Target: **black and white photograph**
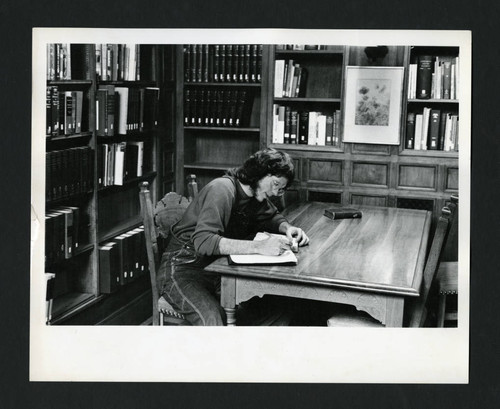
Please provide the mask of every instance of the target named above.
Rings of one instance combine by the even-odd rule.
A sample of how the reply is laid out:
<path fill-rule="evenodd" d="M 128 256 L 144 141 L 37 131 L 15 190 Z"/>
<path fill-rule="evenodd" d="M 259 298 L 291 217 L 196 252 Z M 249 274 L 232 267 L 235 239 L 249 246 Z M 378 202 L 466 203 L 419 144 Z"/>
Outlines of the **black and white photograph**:
<path fill-rule="evenodd" d="M 468 383 L 471 75 L 471 33 L 467 31 L 388 31 L 296 30 L 156 30 L 35 28 L 33 32 L 33 99 L 31 237 L 30 379 L 36 381 L 140 381 Z M 176 353 L 158 355 L 158 345 Z M 360 136 L 347 122 L 365 129 Z"/>

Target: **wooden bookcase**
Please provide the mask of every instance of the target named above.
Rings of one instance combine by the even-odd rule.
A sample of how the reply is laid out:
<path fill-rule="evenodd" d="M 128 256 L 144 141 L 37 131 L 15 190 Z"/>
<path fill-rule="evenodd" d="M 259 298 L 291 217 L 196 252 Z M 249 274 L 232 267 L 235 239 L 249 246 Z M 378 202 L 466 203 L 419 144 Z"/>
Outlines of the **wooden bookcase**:
<path fill-rule="evenodd" d="M 242 164 L 249 156 L 260 148 L 266 131 L 266 110 L 268 86 L 267 77 L 268 46 L 244 45 L 230 45 L 232 58 L 239 58 L 240 62 L 232 69 L 226 69 L 225 74 L 229 71 L 238 74 L 246 71 L 249 77 L 225 78 L 223 82 L 219 77 L 223 70 L 215 68 L 215 53 L 220 54 L 228 45 L 177 45 L 177 76 L 176 91 L 179 101 L 176 108 L 177 159 L 176 178 L 177 192 L 182 194 L 186 186 L 188 175 L 195 173 L 200 190 L 211 180 L 224 174 L 227 169 Z M 224 115 L 224 111 L 230 109 L 233 105 L 237 109 L 241 95 L 245 95 L 241 122 L 238 127 L 234 124 L 219 125 L 202 122 L 191 122 L 190 118 L 203 116 L 202 113 L 222 106 L 222 115 L 211 112 L 212 117 L 239 117 L 233 113 Z M 191 54 L 202 55 L 207 52 L 207 59 L 202 62 L 199 74 L 195 71 L 189 59 Z M 254 66 L 255 80 L 251 78 L 252 67 L 245 65 L 243 56 L 249 54 L 258 59 L 260 64 Z M 198 102 L 202 96 L 210 102 L 201 104 L 201 115 L 199 103 L 197 111 L 193 113 L 193 94 Z"/>
<path fill-rule="evenodd" d="M 296 180 L 286 193 L 284 200 L 288 203 L 298 200 L 311 200 L 347 204 L 362 204 L 379 206 L 404 207 L 430 210 L 436 215 L 450 195 L 458 192 L 458 152 L 448 152 L 433 150 L 411 150 L 404 147 L 407 112 L 415 112 L 425 106 L 449 107 L 454 112 L 458 113 L 458 100 L 408 100 L 408 68 L 411 60 L 420 53 L 457 56 L 458 48 L 437 47 L 433 50 L 404 46 L 389 46 L 385 55 L 374 58 L 368 57 L 364 47 L 331 46 L 316 50 L 288 50 L 281 47 L 271 46 L 268 50 L 268 93 L 266 128 L 262 145 L 284 150 L 292 156 L 296 165 Z M 355 66 L 405 66 L 401 115 L 400 146 L 340 142 L 339 147 L 273 143 L 273 104 L 291 105 L 299 110 L 324 111 L 339 109 L 343 114 L 345 70 L 346 65 Z M 277 98 L 273 95 L 275 72 L 275 63 L 277 59 L 293 60 L 309 68 L 312 83 L 308 84 L 304 98 Z M 339 126 L 341 137 L 343 133 L 342 118 Z M 316 73 L 323 78 L 322 82 L 315 78 Z"/>
<path fill-rule="evenodd" d="M 70 79 L 47 81 L 47 88 L 57 86 L 60 91 L 82 90 L 84 95 L 83 123 L 81 133 L 46 137 L 47 156 L 57 151 L 87 146 L 91 151 L 91 181 L 85 192 L 57 198 L 47 196 L 46 205 L 47 212 L 59 205 L 79 207 L 79 246 L 69 258 L 59 257 L 46 263 L 46 272 L 55 273 L 53 308 L 51 324 L 79 324 L 114 323 L 130 303 L 138 312 L 135 320 L 144 320 L 150 313 L 149 278 L 144 274 L 110 293 L 103 293 L 100 283 L 99 246 L 141 225 L 138 186 L 141 181 L 149 181 L 154 200 L 166 190 L 170 190 L 174 183 L 173 167 L 175 150 L 173 108 L 175 104 L 174 69 L 174 47 L 154 45 L 140 45 L 140 73 L 139 78 L 131 80 L 118 76 L 103 78 L 96 69 L 96 45 L 71 45 L 72 50 L 82 51 L 71 55 L 72 74 L 78 75 Z M 127 88 L 131 94 L 134 89 L 159 88 L 156 114 L 157 122 L 151 126 L 119 133 L 117 128 L 112 136 L 102 136 L 97 130 L 100 112 L 97 104 L 97 94 L 100 87 L 109 86 Z M 104 144 L 114 144 L 124 142 L 141 142 L 144 146 L 144 163 L 142 175 L 125 178 L 122 185 L 104 185 L 102 181 L 103 157 L 100 153 Z M 61 168 L 47 172 L 47 180 L 63 177 Z M 45 244 L 51 243 L 52 235 L 48 233 Z M 74 173 L 66 177 L 70 180 Z"/>

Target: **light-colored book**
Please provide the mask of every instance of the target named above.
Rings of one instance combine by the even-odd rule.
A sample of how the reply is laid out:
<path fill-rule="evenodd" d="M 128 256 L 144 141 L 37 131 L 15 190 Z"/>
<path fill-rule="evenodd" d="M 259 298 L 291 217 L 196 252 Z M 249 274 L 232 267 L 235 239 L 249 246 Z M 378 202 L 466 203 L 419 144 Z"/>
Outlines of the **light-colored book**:
<path fill-rule="evenodd" d="M 228 255 L 229 263 L 232 264 L 255 265 L 259 264 L 263 265 L 270 264 L 295 265 L 297 264 L 297 258 L 294 253 L 290 250 L 286 250 L 283 254 L 276 256 L 263 255 L 259 254 L 241 255 Z M 269 233 L 264 233 L 260 232 L 256 234 L 254 240 L 256 241 L 263 240 L 269 237 Z M 273 236 L 284 236 L 277 234 L 270 234 Z"/>

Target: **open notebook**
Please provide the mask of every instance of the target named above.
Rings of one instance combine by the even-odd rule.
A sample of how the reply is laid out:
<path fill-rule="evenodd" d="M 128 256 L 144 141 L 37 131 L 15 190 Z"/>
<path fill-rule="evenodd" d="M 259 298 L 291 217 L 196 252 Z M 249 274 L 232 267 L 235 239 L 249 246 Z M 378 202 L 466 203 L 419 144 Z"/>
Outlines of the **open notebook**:
<path fill-rule="evenodd" d="M 228 255 L 229 264 L 248 265 L 267 265 L 265 264 L 296 265 L 297 263 L 297 259 L 295 254 L 290 250 L 286 250 L 284 253 L 278 256 L 272 256 L 256 254 L 244 255 Z M 267 238 L 267 234 L 258 232 L 254 239 L 255 240 L 263 240 Z M 282 236 L 278 235 L 272 234 L 276 236 Z"/>

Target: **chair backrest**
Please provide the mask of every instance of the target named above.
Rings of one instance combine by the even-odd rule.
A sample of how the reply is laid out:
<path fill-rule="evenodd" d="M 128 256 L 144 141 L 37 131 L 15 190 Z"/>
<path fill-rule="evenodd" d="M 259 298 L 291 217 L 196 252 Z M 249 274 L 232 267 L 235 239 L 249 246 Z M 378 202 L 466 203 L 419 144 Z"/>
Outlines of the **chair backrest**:
<path fill-rule="evenodd" d="M 446 242 L 443 251 L 443 255 L 440 261 L 458 261 L 458 205 L 459 199 L 458 195 L 451 195 L 450 200 L 446 204 L 452 213 L 450 220 L 450 228 Z"/>
<path fill-rule="evenodd" d="M 162 281 L 158 275 L 158 270 L 161 258 L 159 244 L 159 236 L 168 239 L 170 232 L 171 226 L 181 219 L 190 201 L 184 197 L 174 192 L 167 193 L 153 209 L 152 200 L 148 182 L 142 182 L 139 184 L 140 190 L 139 194 L 141 211 L 144 227 L 145 239 L 152 292 L 153 312 L 153 324 L 159 322 L 159 314 L 157 306 L 159 295 L 159 287 Z M 193 186 L 192 185 L 193 193 L 196 194 L 197 190 L 195 175 L 190 175 L 194 177 L 192 180 Z"/>
<path fill-rule="evenodd" d="M 450 228 L 450 220 L 452 213 L 448 207 L 443 207 L 442 211 L 437 223 L 436 228 L 424 269 L 422 281 L 420 289 L 420 296 L 413 301 L 410 305 L 409 314 L 410 319 L 409 324 L 410 327 L 422 327 L 425 319 L 425 307 L 428 295 L 433 281 L 439 266 L 440 259 Z"/>

